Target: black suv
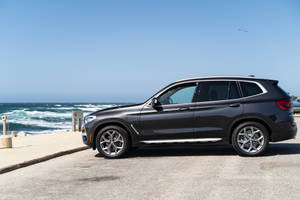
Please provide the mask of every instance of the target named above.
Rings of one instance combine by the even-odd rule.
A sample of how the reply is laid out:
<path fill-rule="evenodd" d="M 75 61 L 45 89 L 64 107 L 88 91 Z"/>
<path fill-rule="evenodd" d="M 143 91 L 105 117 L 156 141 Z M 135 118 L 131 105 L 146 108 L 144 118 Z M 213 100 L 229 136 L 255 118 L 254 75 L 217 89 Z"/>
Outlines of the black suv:
<path fill-rule="evenodd" d="M 269 142 L 275 142 L 295 138 L 297 129 L 292 112 L 292 105 L 289 95 L 278 86 L 278 81 L 251 77 L 206 77 L 181 80 L 168 85 L 144 103 L 140 104 L 115 107 L 97 111 L 84 118 L 83 139 L 84 143 L 96 149 L 107 158 L 117 158 L 122 156 L 130 149 L 141 145 L 150 144 L 189 143 L 231 144 L 240 156 L 256 156 L 264 153 Z"/>

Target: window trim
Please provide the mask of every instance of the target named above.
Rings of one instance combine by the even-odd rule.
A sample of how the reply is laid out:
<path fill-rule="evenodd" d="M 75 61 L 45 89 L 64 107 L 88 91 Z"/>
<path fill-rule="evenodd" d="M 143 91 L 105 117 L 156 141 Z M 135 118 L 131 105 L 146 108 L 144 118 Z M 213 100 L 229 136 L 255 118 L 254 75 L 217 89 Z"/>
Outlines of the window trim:
<path fill-rule="evenodd" d="M 213 101 L 193 102 L 189 103 L 177 104 L 171 104 L 161 105 L 164 107 L 168 107 L 176 105 L 179 106 L 189 105 L 200 104 L 209 103 L 228 102 L 238 100 L 240 100 L 250 98 L 268 93 L 268 92 L 262 84 L 256 81 L 249 80 L 233 79 L 212 79 L 208 80 L 188 80 L 184 82 L 176 82 L 166 87 L 160 91 L 147 101 L 146 101 L 145 105 L 150 106 L 151 106 L 151 102 L 153 98 L 156 98 L 163 93 L 169 89 L 176 86 L 183 84 L 191 83 L 195 83 L 197 87 L 196 88 L 196 95 L 198 95 L 198 91 L 197 88 L 198 88 L 200 83 L 202 82 L 215 81 L 235 81 L 238 86 L 239 91 L 241 96 L 240 98 L 232 99 L 221 100 Z M 258 94 L 245 97 L 244 96 L 241 89 L 240 82 L 249 82 L 257 84 L 263 92 Z"/>
<path fill-rule="evenodd" d="M 244 80 L 240 80 L 239 82 L 238 80 L 238 84 L 243 98 L 246 98 L 253 97 L 265 94 L 268 92 L 265 88 L 265 87 L 262 86 L 259 82 L 253 81 Z M 240 83 L 242 82 L 247 82 L 256 84 L 262 91 L 262 92 L 257 94 L 248 96 L 244 96 L 242 88 Z"/>

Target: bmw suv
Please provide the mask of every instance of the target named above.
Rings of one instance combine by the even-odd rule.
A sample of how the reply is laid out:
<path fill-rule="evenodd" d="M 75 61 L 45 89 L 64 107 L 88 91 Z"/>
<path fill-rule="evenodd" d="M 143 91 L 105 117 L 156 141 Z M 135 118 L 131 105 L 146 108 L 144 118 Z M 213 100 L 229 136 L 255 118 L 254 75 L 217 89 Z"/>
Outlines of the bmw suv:
<path fill-rule="evenodd" d="M 275 142 L 295 138 L 297 129 L 292 112 L 292 104 L 289 95 L 278 86 L 278 80 L 260 79 L 253 77 L 205 77 L 181 80 L 174 82 L 161 90 L 145 102 L 141 104 L 122 106 L 104 109 L 93 113 L 85 117 L 82 137 L 84 143 L 97 150 L 106 158 L 118 158 L 124 156 L 129 150 L 142 145 L 179 143 L 220 144 L 231 144 L 238 154 L 242 156 L 256 156 L 261 155 L 265 152 L 269 142 Z"/>

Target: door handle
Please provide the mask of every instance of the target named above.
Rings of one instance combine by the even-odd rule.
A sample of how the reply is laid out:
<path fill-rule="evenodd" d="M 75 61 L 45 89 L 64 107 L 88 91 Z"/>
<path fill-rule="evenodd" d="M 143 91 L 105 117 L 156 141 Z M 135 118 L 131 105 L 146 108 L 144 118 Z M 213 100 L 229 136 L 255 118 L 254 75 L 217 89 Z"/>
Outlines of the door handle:
<path fill-rule="evenodd" d="M 184 108 L 180 108 L 177 110 L 182 111 L 186 111 L 191 109 L 188 107 L 182 107 Z"/>
<path fill-rule="evenodd" d="M 234 104 L 230 104 L 229 107 L 240 107 L 240 104 L 238 103 Z"/>

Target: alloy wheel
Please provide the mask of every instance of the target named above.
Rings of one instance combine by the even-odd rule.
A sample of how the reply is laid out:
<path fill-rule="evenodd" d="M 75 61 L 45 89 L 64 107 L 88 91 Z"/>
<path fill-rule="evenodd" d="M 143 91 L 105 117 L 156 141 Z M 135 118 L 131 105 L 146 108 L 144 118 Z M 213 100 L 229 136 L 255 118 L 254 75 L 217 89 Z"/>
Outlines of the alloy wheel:
<path fill-rule="evenodd" d="M 262 130 L 254 126 L 247 126 L 243 128 L 242 128 L 237 135 L 237 143 L 240 149 L 245 152 L 254 154 L 258 152 L 263 148 L 265 139 Z"/>
<path fill-rule="evenodd" d="M 124 139 L 122 135 L 116 130 L 106 130 L 102 135 L 100 139 L 100 146 L 104 153 L 111 156 L 116 156 L 123 150 L 124 146 Z"/>

